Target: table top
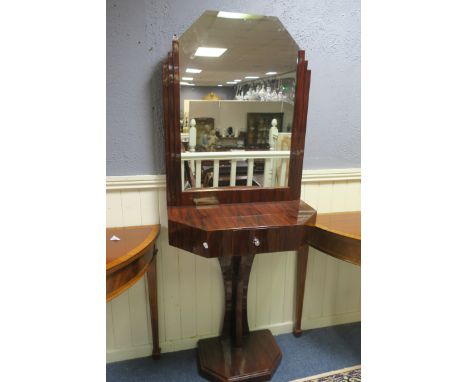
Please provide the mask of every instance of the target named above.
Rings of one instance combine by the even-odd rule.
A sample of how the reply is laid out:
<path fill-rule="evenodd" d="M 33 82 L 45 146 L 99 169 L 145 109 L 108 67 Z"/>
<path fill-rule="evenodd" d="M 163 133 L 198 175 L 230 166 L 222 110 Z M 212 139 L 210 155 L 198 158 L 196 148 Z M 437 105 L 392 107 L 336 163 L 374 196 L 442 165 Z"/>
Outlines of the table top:
<path fill-rule="evenodd" d="M 133 259 L 138 258 L 142 253 L 158 236 L 160 229 L 160 225 L 148 225 L 144 226 L 118 227 L 106 228 L 106 271 L 126 263 L 133 261 Z M 112 241 L 110 239 L 113 235 L 117 236 L 120 240 Z"/>
<path fill-rule="evenodd" d="M 313 221 L 316 211 L 305 203 L 301 201 L 296 200 L 294 201 L 270 202 L 244 203 L 225 204 L 201 206 L 176 206 L 168 208 L 168 212 L 169 220 L 181 224 L 186 224 L 209 231 L 242 229 L 276 227 L 302 225 L 306 224 L 310 221 Z"/>
<path fill-rule="evenodd" d="M 358 240 L 361 240 L 361 211 L 356 211 L 354 212 L 323 213 L 318 213 L 316 221 L 315 226 L 324 230 L 343 236 Z"/>

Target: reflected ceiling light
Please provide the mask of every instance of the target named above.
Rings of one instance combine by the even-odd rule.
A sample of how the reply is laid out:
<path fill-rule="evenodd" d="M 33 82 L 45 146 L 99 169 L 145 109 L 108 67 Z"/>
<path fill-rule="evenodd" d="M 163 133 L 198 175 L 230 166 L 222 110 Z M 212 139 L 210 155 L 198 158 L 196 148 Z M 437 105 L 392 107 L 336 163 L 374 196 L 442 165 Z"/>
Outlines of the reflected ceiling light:
<path fill-rule="evenodd" d="M 245 76 L 245 79 L 257 79 L 260 77 L 256 76 Z"/>
<path fill-rule="evenodd" d="M 239 79 L 235 79 L 234 82 L 240 82 L 243 80 Z"/>
<path fill-rule="evenodd" d="M 264 74 L 269 75 L 275 75 L 278 73 L 274 71 L 271 71 Z"/>
<path fill-rule="evenodd" d="M 219 11 L 217 15 L 217 17 L 223 18 L 238 19 L 243 19 L 248 17 L 250 15 L 243 13 L 227 12 L 223 11 Z"/>
<path fill-rule="evenodd" d="M 235 81 L 230 81 L 226 82 L 226 84 L 237 84 L 237 82 Z"/>
<path fill-rule="evenodd" d="M 195 84 L 190 83 L 182 81 L 183 82 L 180 82 L 181 85 L 190 86 L 195 86 Z"/>
<path fill-rule="evenodd" d="M 264 16 L 251 14 L 242 13 L 219 11 L 217 15 L 217 17 L 221 18 L 236 19 L 259 19 L 263 17 Z"/>
<path fill-rule="evenodd" d="M 219 57 L 224 54 L 224 52 L 228 49 L 224 48 L 204 47 L 198 47 L 196 53 L 195 51 L 195 56 L 208 57 Z"/>
<path fill-rule="evenodd" d="M 224 86 L 221 84 L 216 85 L 219 87 L 220 87 Z"/>
<path fill-rule="evenodd" d="M 187 68 L 186 71 L 188 73 L 201 73 L 202 71 L 201 69 Z"/>
<path fill-rule="evenodd" d="M 193 79 L 193 77 L 182 77 L 182 80 L 185 81 L 192 81 Z"/>

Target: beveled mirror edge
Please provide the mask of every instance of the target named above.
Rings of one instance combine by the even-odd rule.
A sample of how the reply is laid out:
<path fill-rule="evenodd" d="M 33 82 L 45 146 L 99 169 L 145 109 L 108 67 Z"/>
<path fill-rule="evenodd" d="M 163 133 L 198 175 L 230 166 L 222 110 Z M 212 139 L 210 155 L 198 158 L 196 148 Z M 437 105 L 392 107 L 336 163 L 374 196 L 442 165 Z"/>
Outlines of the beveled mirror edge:
<path fill-rule="evenodd" d="M 307 117 L 309 92 L 311 71 L 307 69 L 308 63 L 305 59 L 305 50 L 299 50 L 296 72 L 296 84 L 291 143 L 291 154 L 289 164 L 288 187 L 264 187 L 260 188 L 252 187 L 228 187 L 215 189 L 189 190 L 182 191 L 181 180 L 181 168 L 180 110 L 179 50 L 178 40 L 174 38 L 172 42 L 172 49 L 163 65 L 162 81 L 163 85 L 163 116 L 165 136 L 166 180 L 167 205 L 171 206 L 186 205 L 195 205 L 194 199 L 202 197 L 215 196 L 220 203 L 237 203 L 279 201 L 296 200 L 300 198 L 302 173 Z"/>

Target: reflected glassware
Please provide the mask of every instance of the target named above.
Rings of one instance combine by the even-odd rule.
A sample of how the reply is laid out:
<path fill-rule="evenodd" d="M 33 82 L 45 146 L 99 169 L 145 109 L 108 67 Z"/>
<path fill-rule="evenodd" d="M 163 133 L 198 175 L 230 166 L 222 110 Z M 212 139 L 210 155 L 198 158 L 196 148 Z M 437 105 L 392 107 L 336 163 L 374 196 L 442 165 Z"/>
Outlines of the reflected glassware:
<path fill-rule="evenodd" d="M 258 93 L 258 96 L 261 101 L 265 101 L 266 92 L 264 86 L 264 84 L 262 84 L 261 88 Z"/>

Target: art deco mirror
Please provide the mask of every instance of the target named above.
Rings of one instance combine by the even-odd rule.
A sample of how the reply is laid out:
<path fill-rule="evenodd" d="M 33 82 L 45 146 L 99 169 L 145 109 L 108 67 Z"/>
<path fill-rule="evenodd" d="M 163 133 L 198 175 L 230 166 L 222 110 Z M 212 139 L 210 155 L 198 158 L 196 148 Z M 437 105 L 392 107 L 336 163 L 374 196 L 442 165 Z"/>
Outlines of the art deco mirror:
<path fill-rule="evenodd" d="M 206 11 L 192 26 L 173 42 L 173 50 L 164 69 L 165 98 L 172 100 L 165 103 L 165 121 L 167 136 L 166 155 L 172 156 L 170 187 L 168 198 L 176 204 L 191 204 L 207 197 L 213 197 L 219 202 L 297 199 L 301 171 L 310 74 L 307 70 L 303 53 L 278 18 L 274 17 L 214 11 Z"/>
<path fill-rule="evenodd" d="M 238 380 L 269 380 L 281 359 L 281 352 L 269 330 L 250 331 L 247 316 L 247 294 L 250 271 L 256 254 L 273 252 L 298 251 L 298 283 L 294 332 L 299 336 L 308 252 L 307 235 L 316 218 L 316 211 L 300 200 L 300 191 L 310 76 L 303 54 L 277 17 L 207 11 L 178 39 L 174 39 L 168 58 L 163 67 L 164 122 L 166 135 L 166 170 L 169 244 L 203 257 L 218 257 L 223 278 L 225 297 L 223 326 L 220 337 L 200 340 L 197 353 L 201 372 L 211 380 L 219 381 Z"/>

